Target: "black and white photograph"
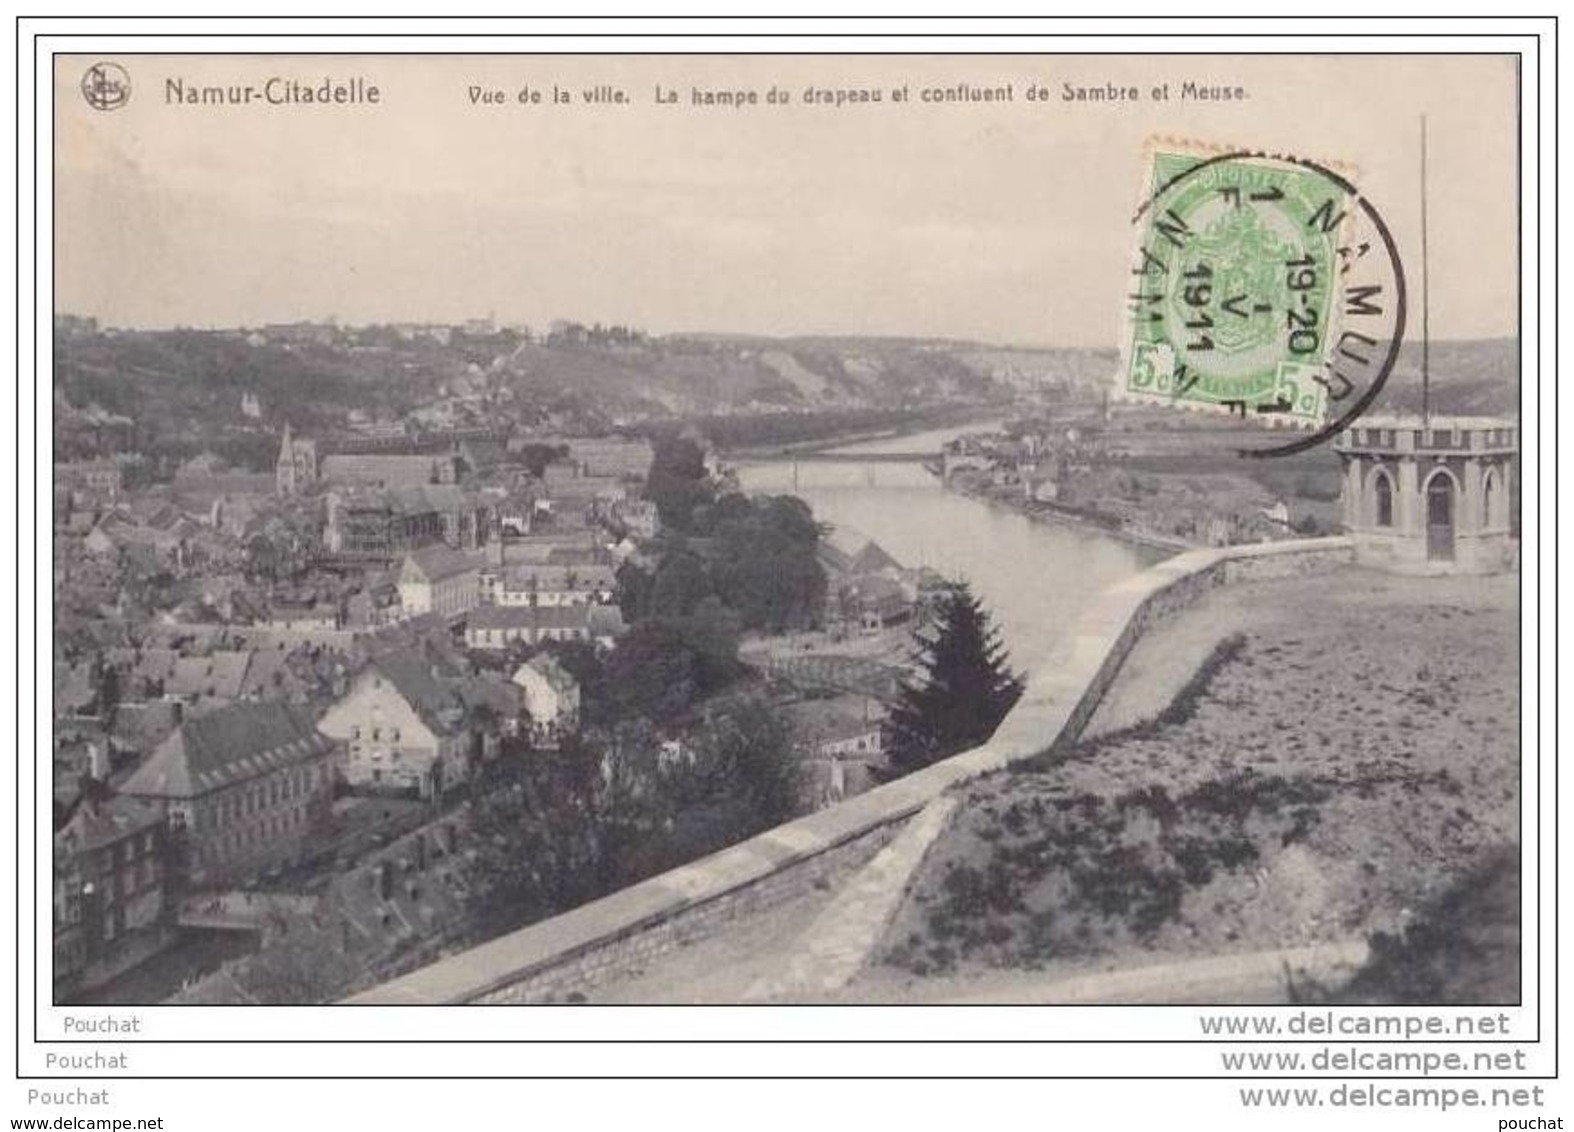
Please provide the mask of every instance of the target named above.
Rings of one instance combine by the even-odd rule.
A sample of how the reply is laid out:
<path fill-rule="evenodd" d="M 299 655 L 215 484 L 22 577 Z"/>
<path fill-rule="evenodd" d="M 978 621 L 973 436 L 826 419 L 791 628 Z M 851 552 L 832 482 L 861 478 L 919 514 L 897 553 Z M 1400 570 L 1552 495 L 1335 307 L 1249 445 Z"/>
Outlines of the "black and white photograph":
<path fill-rule="evenodd" d="M 453 58 L 59 57 L 53 363 L 54 990 L 60 1003 L 1518 1003 L 1520 996 L 1519 418 L 1513 58 Z"/>
<path fill-rule="evenodd" d="M 19 117 L 20 281 L 22 510 L 21 727 L 17 778 L 18 1038 L 18 1127 L 267 1127 L 416 1126 L 510 1110 L 504 1079 L 1046 1077 L 1081 1090 L 1066 1120 L 1150 1128 L 1189 1095 L 1212 1127 L 1555 1128 L 1556 963 L 1555 550 L 1555 251 L 1552 21 L 1167 20 L 1006 21 L 749 20 L 219 20 L 19 22 L 19 84 L 37 123 Z M 357 1115 L 303 1099 L 313 1078 L 401 1081 Z M 948 1127 L 978 1107 L 954 1093 L 903 1097 L 890 1123 Z M 166 1077 L 256 1079 L 231 1102 L 209 1088 L 157 1120 Z M 796 1127 L 810 1109 L 774 1086 L 760 1127 Z M 457 1076 L 479 1091 L 468 1116 L 437 1085 Z"/>

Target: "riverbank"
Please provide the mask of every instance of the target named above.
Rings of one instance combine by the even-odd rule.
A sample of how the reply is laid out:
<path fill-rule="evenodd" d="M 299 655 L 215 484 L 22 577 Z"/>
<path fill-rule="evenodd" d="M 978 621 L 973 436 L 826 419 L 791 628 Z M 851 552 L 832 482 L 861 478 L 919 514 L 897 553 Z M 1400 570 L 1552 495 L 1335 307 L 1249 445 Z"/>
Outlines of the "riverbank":
<path fill-rule="evenodd" d="M 1133 530 L 1123 525 L 1108 525 L 1052 504 L 1027 500 L 1022 497 L 1020 487 L 1003 488 L 963 481 L 946 484 L 947 489 L 991 507 L 1022 516 L 1030 521 L 1100 534 L 1138 548 L 1160 552 L 1167 555 L 1200 548 L 1201 544 L 1170 536 Z"/>
<path fill-rule="evenodd" d="M 907 569 L 927 569 L 947 578 L 966 578 L 990 611 L 1017 670 L 1031 672 L 1051 657 L 1063 634 L 1098 593 L 1173 552 L 1173 548 L 1156 549 L 1110 535 L 1096 526 L 1035 522 L 1018 510 L 943 488 L 940 480 L 917 462 L 878 461 L 865 464 L 782 460 L 738 464 L 739 481 L 746 492 L 794 493 L 812 506 L 816 521 L 836 527 L 856 540 L 871 540 Z M 878 445 L 938 452 L 950 437 L 943 430 Z"/>
<path fill-rule="evenodd" d="M 986 406 L 975 405 L 951 411 L 942 411 L 916 418 L 905 424 L 889 427 L 853 429 L 800 440 L 736 446 L 718 445 L 718 453 L 725 459 L 758 461 L 789 457 L 794 455 L 820 452 L 858 445 L 887 442 L 945 429 L 960 429 L 999 421 L 1009 407 L 1000 405 Z"/>

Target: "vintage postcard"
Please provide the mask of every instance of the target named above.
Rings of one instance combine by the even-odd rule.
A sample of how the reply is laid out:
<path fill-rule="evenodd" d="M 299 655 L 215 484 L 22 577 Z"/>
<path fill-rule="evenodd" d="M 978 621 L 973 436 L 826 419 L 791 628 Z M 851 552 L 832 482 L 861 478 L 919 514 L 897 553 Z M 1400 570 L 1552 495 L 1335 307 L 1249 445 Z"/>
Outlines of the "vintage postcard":
<path fill-rule="evenodd" d="M 1535 386 L 1523 379 L 1522 63 L 1518 54 L 935 54 L 152 54 L 70 50 L 53 55 L 52 226 L 39 234 L 54 293 L 49 387 L 52 703 L 38 805 L 51 824 L 49 999 L 58 1007 L 116 1007 L 507 1004 L 1292 1006 L 1313 1017 L 1355 1004 L 1509 1010 L 1531 1003 L 1536 752 L 1523 746 L 1523 552 L 1537 537 L 1523 502 Z"/>

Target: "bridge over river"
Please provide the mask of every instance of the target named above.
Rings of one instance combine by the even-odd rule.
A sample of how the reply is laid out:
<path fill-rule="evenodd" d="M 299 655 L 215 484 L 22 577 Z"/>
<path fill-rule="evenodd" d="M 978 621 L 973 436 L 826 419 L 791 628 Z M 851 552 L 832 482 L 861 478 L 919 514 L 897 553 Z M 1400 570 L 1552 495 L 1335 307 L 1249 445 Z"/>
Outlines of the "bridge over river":
<path fill-rule="evenodd" d="M 948 478 L 950 470 L 946 454 L 940 451 L 868 451 L 827 449 L 773 453 L 757 451 L 726 456 L 726 460 L 746 477 L 753 469 L 788 468 L 791 489 L 796 495 L 801 487 L 800 468 L 810 465 L 862 466 L 862 481 L 869 487 L 878 486 L 877 473 L 882 466 L 888 469 L 882 476 L 906 474 L 906 470 L 920 467 L 943 481 Z"/>
<path fill-rule="evenodd" d="M 727 462 L 738 465 L 796 463 L 860 464 L 903 463 L 940 463 L 944 456 L 941 451 L 870 452 L 824 450 L 762 452 L 758 451 L 726 455 Z"/>

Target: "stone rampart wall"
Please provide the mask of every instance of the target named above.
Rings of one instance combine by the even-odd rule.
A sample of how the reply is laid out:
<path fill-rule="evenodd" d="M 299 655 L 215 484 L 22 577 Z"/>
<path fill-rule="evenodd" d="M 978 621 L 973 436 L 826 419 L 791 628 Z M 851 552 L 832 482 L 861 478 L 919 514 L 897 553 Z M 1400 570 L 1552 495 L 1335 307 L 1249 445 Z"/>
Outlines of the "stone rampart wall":
<path fill-rule="evenodd" d="M 1141 635 L 1217 586 L 1326 571 L 1350 563 L 1353 551 L 1349 538 L 1330 538 L 1186 552 L 1113 586 L 1098 597 L 1049 661 L 1030 680 L 1020 701 L 987 744 L 546 921 L 519 930 L 376 987 L 347 1000 L 356 1005 L 561 1002 L 619 974 L 640 969 L 667 951 L 718 932 L 736 921 L 835 881 L 868 861 L 915 814 L 947 788 L 1076 741 Z"/>

